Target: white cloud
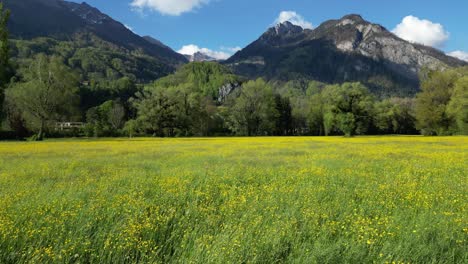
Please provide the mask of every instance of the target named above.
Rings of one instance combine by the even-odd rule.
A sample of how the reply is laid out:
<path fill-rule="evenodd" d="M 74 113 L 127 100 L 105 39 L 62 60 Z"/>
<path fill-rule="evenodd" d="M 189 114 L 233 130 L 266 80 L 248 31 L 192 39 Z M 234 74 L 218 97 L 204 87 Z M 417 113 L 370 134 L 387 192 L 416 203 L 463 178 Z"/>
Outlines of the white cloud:
<path fill-rule="evenodd" d="M 302 27 L 304 29 L 313 29 L 313 24 L 305 20 L 302 16 L 294 11 L 282 11 L 277 18 L 274 23 L 277 24 L 282 23 L 288 21 L 295 25 Z"/>
<path fill-rule="evenodd" d="M 446 53 L 450 56 L 455 57 L 461 60 L 467 61 L 468 63 L 468 52 L 460 51 L 452 51 L 454 52 Z"/>
<path fill-rule="evenodd" d="M 218 60 L 225 60 L 229 58 L 232 54 L 231 50 L 227 50 L 231 52 L 220 51 L 216 51 L 206 48 L 200 48 L 199 46 L 192 44 L 188 45 L 183 46 L 180 50 L 176 51 L 181 54 L 188 55 L 192 55 L 196 53 L 196 52 L 200 52 Z M 227 48 L 223 50 L 232 49 L 234 48 Z"/>
<path fill-rule="evenodd" d="M 446 42 L 449 38 L 449 32 L 447 32 L 441 24 L 431 22 L 431 21 L 423 19 L 413 16 L 406 16 L 396 27 L 392 32 L 401 38 L 406 40 L 412 42 L 423 44 L 429 46 L 441 48 Z"/>
<path fill-rule="evenodd" d="M 159 12 L 162 14 L 167 15 L 179 16 L 183 13 L 192 11 L 194 9 L 198 8 L 204 4 L 206 4 L 211 0 L 132 0 L 131 6 L 139 10 L 143 10 L 144 8 L 148 8 L 151 10 Z"/>

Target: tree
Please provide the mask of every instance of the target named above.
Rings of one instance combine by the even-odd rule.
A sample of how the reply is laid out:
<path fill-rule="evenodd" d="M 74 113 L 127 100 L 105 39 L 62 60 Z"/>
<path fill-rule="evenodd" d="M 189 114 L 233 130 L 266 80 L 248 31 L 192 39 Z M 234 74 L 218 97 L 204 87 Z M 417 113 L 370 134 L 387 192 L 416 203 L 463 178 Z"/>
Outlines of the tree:
<path fill-rule="evenodd" d="M 256 79 L 258 80 L 248 82 L 243 85 L 241 93 L 231 108 L 230 128 L 238 134 L 251 136 L 272 134 L 275 126 L 275 122 L 279 112 L 275 108 L 275 101 L 272 89 L 263 79 Z"/>
<path fill-rule="evenodd" d="M 417 95 L 415 112 L 417 121 L 417 128 L 425 135 L 439 135 L 450 134 L 453 122 L 452 117 L 447 112 L 447 106 L 451 99 L 454 85 L 460 77 L 460 73 L 456 70 L 448 70 L 446 71 L 436 71 L 428 73 L 426 78 L 423 79 L 421 85 L 421 92 Z"/>
<path fill-rule="evenodd" d="M 291 107 L 291 130 L 290 134 L 298 135 L 311 134 L 319 134 L 317 131 L 321 129 L 313 124 L 311 124 L 311 118 L 313 118 L 310 113 L 312 108 L 316 109 L 312 97 L 320 92 L 324 86 L 324 84 L 316 81 L 310 81 L 301 78 L 283 83 L 279 81 L 273 82 L 269 82 L 273 85 L 275 93 L 277 93 L 283 98 L 287 98 Z"/>
<path fill-rule="evenodd" d="M 6 99 L 4 105 L 4 110 L 6 122 L 10 131 L 13 131 L 18 138 L 23 138 L 27 136 L 28 136 L 29 132 L 26 125 L 26 122 L 23 117 L 22 112 L 18 108 L 15 103 L 16 102 L 11 101 L 12 98 L 6 97 Z"/>
<path fill-rule="evenodd" d="M 92 135 L 96 137 L 103 136 L 109 136 L 118 135 L 119 130 L 123 128 L 125 115 L 125 110 L 121 103 L 117 101 L 110 100 L 105 102 L 99 106 L 95 107 L 89 109 L 86 114 L 87 118 L 87 126 L 88 136 Z"/>
<path fill-rule="evenodd" d="M 308 124 L 309 130 L 312 135 L 316 135 L 320 136 L 326 134 L 325 123 L 325 110 L 323 97 L 321 89 L 309 85 L 308 93 L 309 97 L 309 101 L 308 120 Z"/>
<path fill-rule="evenodd" d="M 459 79 L 455 84 L 452 96 L 448 105 L 447 110 L 448 116 L 455 120 L 456 125 L 457 129 L 457 132 L 461 134 L 468 135 L 468 75 Z"/>
<path fill-rule="evenodd" d="M 275 96 L 275 108 L 278 114 L 278 117 L 276 118 L 274 134 L 278 136 L 283 136 L 292 135 L 293 131 L 293 126 L 292 109 L 291 104 L 289 98 L 285 98 L 281 97 L 278 93 Z"/>
<path fill-rule="evenodd" d="M 137 120 L 130 120 L 125 123 L 123 130 L 128 137 L 131 138 L 138 133 L 138 129 L 139 125 Z"/>
<path fill-rule="evenodd" d="M 4 97 L 4 90 L 12 75 L 12 69 L 9 60 L 9 52 L 8 37 L 7 24 L 10 14 L 9 10 L 4 11 L 3 3 L 0 2 L 0 121 L 2 120 L 3 114 L 2 116 Z"/>
<path fill-rule="evenodd" d="M 110 107 L 108 108 L 107 115 L 107 120 L 113 130 L 118 130 L 122 128 L 124 124 L 125 112 L 125 110 L 121 103 L 117 101 L 110 101 Z"/>
<path fill-rule="evenodd" d="M 176 110 L 177 112 L 176 104 L 163 88 L 157 87 L 155 89 L 137 94 L 136 99 L 132 100 L 134 106 L 137 110 L 138 113 L 137 118 L 138 123 L 141 124 L 141 130 L 148 134 L 152 134 L 156 136 L 175 136 Z"/>
<path fill-rule="evenodd" d="M 345 83 L 341 85 L 326 86 L 322 93 L 322 97 L 324 102 L 324 125 L 326 134 L 330 133 L 335 128 L 342 132 L 347 136 L 352 136 L 358 134 L 363 134 L 367 132 L 371 121 L 371 115 L 373 104 L 373 98 L 368 89 L 360 83 Z"/>
<path fill-rule="evenodd" d="M 57 121 L 66 117 L 68 118 L 74 115 L 79 98 L 77 91 L 78 84 L 76 75 L 65 65 L 59 57 L 48 57 L 42 54 L 35 57 L 29 68 L 22 72 L 23 82 L 17 84 L 7 90 L 6 94 L 10 101 L 15 103 L 25 120 L 32 129 L 37 131 L 37 139 L 42 141 L 47 124 L 53 121 Z"/>
<path fill-rule="evenodd" d="M 382 101 L 376 102 L 374 109 L 374 125 L 379 129 L 381 133 L 390 134 L 390 133 L 397 134 L 414 134 L 418 132 L 415 127 L 414 108 L 414 99 L 410 98 L 390 98 Z"/>

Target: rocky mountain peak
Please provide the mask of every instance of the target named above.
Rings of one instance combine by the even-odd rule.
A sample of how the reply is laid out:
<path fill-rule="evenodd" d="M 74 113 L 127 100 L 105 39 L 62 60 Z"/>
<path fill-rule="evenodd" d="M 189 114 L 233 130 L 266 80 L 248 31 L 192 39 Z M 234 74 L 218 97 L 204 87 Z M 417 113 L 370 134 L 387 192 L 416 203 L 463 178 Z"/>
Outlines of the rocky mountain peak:
<path fill-rule="evenodd" d="M 274 28 L 274 30 L 277 35 L 281 35 L 296 34 L 301 33 L 303 30 L 303 28 L 299 26 L 295 25 L 288 21 L 286 21 L 276 25 Z"/>
<path fill-rule="evenodd" d="M 366 22 L 362 17 L 361 15 L 355 14 L 348 14 L 350 15 L 346 15 L 339 20 L 343 21 L 346 20 L 350 20 L 354 22 L 359 23 Z"/>
<path fill-rule="evenodd" d="M 305 31 L 302 27 L 295 25 L 288 21 L 280 23 L 275 26 L 270 28 L 260 37 L 259 41 L 260 41 L 267 45 L 277 46 L 282 45 L 287 45 L 288 43 L 292 43 L 296 41 L 296 39 L 301 38 Z"/>
<path fill-rule="evenodd" d="M 199 51 L 191 55 L 183 55 L 191 62 L 196 62 L 211 61 L 215 61 L 216 59 L 206 54 Z"/>

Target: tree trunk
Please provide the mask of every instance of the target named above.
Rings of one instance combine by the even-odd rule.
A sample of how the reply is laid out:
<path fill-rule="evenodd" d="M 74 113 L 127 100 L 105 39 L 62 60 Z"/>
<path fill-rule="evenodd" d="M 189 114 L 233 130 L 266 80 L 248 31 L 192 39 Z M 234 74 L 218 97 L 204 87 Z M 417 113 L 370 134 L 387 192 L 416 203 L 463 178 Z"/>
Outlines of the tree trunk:
<path fill-rule="evenodd" d="M 43 120 L 41 120 L 40 130 L 39 130 L 36 140 L 38 141 L 42 141 L 44 137 L 44 133 L 45 121 Z"/>

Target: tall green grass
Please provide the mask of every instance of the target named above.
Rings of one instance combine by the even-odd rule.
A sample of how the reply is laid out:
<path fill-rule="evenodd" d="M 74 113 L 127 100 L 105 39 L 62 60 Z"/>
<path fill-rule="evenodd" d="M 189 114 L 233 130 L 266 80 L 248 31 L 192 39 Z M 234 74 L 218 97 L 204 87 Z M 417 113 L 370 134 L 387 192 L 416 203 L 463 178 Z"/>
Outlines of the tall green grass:
<path fill-rule="evenodd" d="M 417 137 L 365 137 L 361 138 L 250 138 L 204 139 L 152 139 L 88 141 L 84 140 L 29 143 L 0 143 L 0 263 L 322 263 L 468 263 L 468 137 L 431 138 Z"/>

